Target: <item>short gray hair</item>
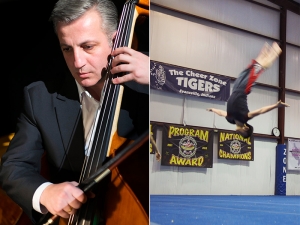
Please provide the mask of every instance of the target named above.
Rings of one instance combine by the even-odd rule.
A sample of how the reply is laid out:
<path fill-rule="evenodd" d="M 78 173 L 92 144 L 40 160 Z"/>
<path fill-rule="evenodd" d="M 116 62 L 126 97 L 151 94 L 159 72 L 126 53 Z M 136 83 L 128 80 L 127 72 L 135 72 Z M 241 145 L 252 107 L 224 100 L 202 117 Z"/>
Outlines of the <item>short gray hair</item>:
<path fill-rule="evenodd" d="M 114 3 L 110 0 L 59 0 L 55 5 L 49 20 L 53 22 L 54 28 L 56 33 L 57 24 L 60 22 L 67 24 L 77 19 L 81 16 L 87 11 L 93 8 L 98 12 L 102 20 L 102 28 L 106 35 L 109 41 L 111 41 L 113 33 L 117 30 L 118 16 L 117 8 Z"/>

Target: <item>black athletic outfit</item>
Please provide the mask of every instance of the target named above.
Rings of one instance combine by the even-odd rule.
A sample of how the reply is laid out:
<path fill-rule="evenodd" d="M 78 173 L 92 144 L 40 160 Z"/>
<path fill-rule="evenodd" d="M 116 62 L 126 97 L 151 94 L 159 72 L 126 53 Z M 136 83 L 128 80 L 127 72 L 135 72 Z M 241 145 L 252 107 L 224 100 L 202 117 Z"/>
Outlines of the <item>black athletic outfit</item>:
<path fill-rule="evenodd" d="M 245 70 L 241 72 L 239 76 L 236 80 L 233 87 L 232 93 L 229 98 L 227 102 L 227 114 L 226 119 L 229 123 L 234 124 L 235 124 L 235 120 L 236 120 L 242 123 L 246 124 L 249 119 L 248 114 L 249 111 L 247 101 L 247 95 L 251 92 L 251 88 L 256 80 L 264 70 L 262 66 L 258 64 L 255 60 L 252 60 L 252 62 Z"/>

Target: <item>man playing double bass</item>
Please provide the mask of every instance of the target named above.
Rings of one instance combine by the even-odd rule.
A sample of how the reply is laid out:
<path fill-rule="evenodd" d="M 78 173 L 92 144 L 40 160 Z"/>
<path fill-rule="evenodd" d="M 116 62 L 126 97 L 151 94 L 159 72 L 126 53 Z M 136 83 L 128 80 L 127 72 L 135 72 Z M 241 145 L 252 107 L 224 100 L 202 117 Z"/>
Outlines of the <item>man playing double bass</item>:
<path fill-rule="evenodd" d="M 128 47 L 121 47 L 111 51 L 116 36 L 118 15 L 115 5 L 109 0 L 59 0 L 54 7 L 50 19 L 53 23 L 65 61 L 70 73 L 65 75 L 64 82 L 51 81 L 51 82 L 38 81 L 24 87 L 24 104 L 18 119 L 15 135 L 11 142 L 7 152 L 3 155 L 0 173 L 1 186 L 14 201 L 19 204 L 34 223 L 38 221 L 41 215 L 48 212 L 63 218 L 67 218 L 83 205 L 87 200 L 87 196 L 77 187 L 82 165 L 85 157 L 86 141 L 89 137 L 95 114 L 100 102 L 109 55 L 113 55 L 111 74 L 126 72 L 124 76 L 113 79 L 113 83 L 117 84 L 124 83 L 124 92 L 122 101 L 118 126 L 120 136 L 134 139 L 149 128 L 149 97 L 148 93 L 136 90 L 148 89 L 149 77 L 149 57 Z M 48 180 L 40 175 L 41 166 L 41 158 L 45 151 L 50 175 Z"/>

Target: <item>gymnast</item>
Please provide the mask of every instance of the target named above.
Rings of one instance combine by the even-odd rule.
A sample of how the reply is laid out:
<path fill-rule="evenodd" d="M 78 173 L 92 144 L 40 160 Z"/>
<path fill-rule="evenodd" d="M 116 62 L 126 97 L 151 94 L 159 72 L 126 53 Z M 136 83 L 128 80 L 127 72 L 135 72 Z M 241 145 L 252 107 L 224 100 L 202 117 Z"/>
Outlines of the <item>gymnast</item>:
<path fill-rule="evenodd" d="M 251 88 L 257 79 L 266 69 L 270 67 L 277 57 L 281 54 L 282 50 L 281 49 L 276 42 L 273 42 L 272 46 L 266 43 L 262 48 L 260 53 L 255 60 L 252 60 L 251 64 L 243 71 L 239 75 L 234 84 L 232 92 L 227 102 L 227 112 L 223 110 L 212 108 L 208 108 L 207 110 L 215 113 L 220 116 L 224 116 L 229 123 L 236 125 L 236 131 L 245 138 L 247 138 L 251 136 L 253 132 L 253 127 L 246 122 L 254 117 L 259 115 L 270 111 L 277 108 L 286 107 L 290 106 L 280 100 L 276 103 L 272 105 L 266 106 L 256 110 L 250 112 L 248 108 L 247 99 L 247 95 L 251 92 Z"/>

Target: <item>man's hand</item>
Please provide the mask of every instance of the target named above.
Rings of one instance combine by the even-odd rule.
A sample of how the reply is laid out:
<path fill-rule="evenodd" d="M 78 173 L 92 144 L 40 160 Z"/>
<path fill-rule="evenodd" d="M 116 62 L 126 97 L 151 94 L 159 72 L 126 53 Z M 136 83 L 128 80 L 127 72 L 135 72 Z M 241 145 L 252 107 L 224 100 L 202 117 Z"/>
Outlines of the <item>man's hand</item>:
<path fill-rule="evenodd" d="M 58 184 L 52 184 L 47 187 L 43 192 L 40 199 L 40 203 L 47 208 L 50 213 L 54 215 L 57 215 L 64 218 L 69 218 L 70 215 L 75 213 L 77 209 L 79 209 L 82 204 L 86 202 L 87 198 L 83 191 L 76 187 L 79 184 L 76 182 L 65 182 Z"/>
<path fill-rule="evenodd" d="M 290 107 L 290 105 L 288 105 L 288 104 L 283 102 L 280 100 L 276 103 L 278 108 L 285 107 Z"/>
<path fill-rule="evenodd" d="M 212 108 L 208 108 L 205 110 L 212 112 L 213 112 L 220 116 L 226 117 L 227 116 L 227 112 L 223 110 Z"/>
<path fill-rule="evenodd" d="M 150 68 L 149 63 L 149 57 L 139 52 L 127 47 L 121 47 L 114 50 L 111 55 L 113 56 L 111 73 L 114 74 L 124 72 L 128 72 L 128 74 L 113 79 L 113 84 L 118 84 L 133 80 L 141 84 L 149 84 L 149 72 Z"/>

